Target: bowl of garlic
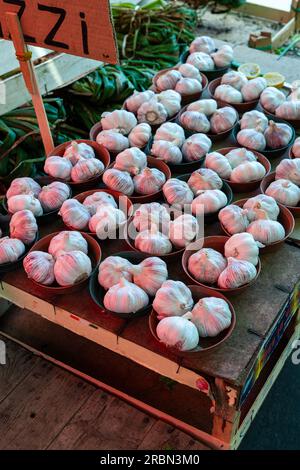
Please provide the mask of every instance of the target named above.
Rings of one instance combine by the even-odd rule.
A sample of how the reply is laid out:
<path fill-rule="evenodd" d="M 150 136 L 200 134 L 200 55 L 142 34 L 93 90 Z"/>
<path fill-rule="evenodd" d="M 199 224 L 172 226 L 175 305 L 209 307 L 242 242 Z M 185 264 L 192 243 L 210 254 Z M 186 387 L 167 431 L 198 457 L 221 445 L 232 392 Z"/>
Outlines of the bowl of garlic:
<path fill-rule="evenodd" d="M 91 296 L 94 302 L 103 310 L 124 319 L 132 319 L 147 315 L 151 311 L 153 299 L 157 291 L 168 277 L 168 271 L 166 263 L 158 257 L 149 257 L 145 254 L 130 251 L 118 253 L 108 257 L 101 262 L 97 271 L 91 276 L 89 286 Z"/>
<path fill-rule="evenodd" d="M 214 171 L 229 185 L 234 193 L 245 193 L 253 191 L 259 187 L 261 182 L 266 175 L 270 173 L 271 165 L 267 158 L 259 152 L 247 150 L 246 148 L 234 147 L 227 147 L 207 154 L 205 160 L 204 165 L 205 167 Z"/>
<path fill-rule="evenodd" d="M 300 137 L 297 137 L 294 142 L 293 146 L 290 148 L 289 155 L 290 159 L 295 159 L 300 158 Z"/>
<path fill-rule="evenodd" d="M 70 294 L 79 291 L 87 285 L 90 277 L 94 271 L 98 269 L 102 254 L 100 246 L 95 239 L 88 234 L 74 231 L 63 231 L 50 234 L 35 243 L 23 261 L 23 266 L 27 276 L 36 287 L 38 292 L 44 295 L 59 295 Z"/>
<path fill-rule="evenodd" d="M 220 345 L 229 338 L 235 328 L 236 320 L 236 316 L 235 311 L 232 305 L 220 292 L 206 289 L 207 288 L 195 285 L 187 286 L 180 281 L 167 280 L 157 292 L 153 302 L 153 309 L 149 318 L 149 328 L 154 338 L 163 346 L 177 355 L 182 356 L 187 356 L 192 353 L 206 352 Z"/>
<path fill-rule="evenodd" d="M 243 199 L 236 201 L 219 213 L 219 218 L 222 229 L 228 236 L 230 236 L 245 232 L 251 234 L 257 243 L 261 253 L 269 252 L 278 249 L 293 232 L 295 225 L 294 217 L 288 208 L 278 203 L 273 197 L 264 194 L 260 194 L 248 199 Z"/>
<path fill-rule="evenodd" d="M 185 249 L 182 259 L 182 265 L 185 272 L 191 281 L 196 284 L 205 287 L 209 290 L 216 290 L 226 295 L 236 295 L 247 289 L 255 283 L 261 271 L 261 263 L 259 257 L 259 249 L 252 235 L 243 233 L 232 236 L 234 237 L 216 236 L 209 236 L 195 242 Z"/>
<path fill-rule="evenodd" d="M 106 148 L 102 145 L 89 140 L 77 140 L 70 142 L 65 142 L 54 149 L 47 157 L 45 161 L 44 170 L 46 174 L 61 181 L 67 182 L 71 186 L 74 191 L 83 191 L 92 188 L 101 180 L 101 176 L 104 171 L 110 164 L 110 155 Z"/>
<path fill-rule="evenodd" d="M 300 87 L 293 88 L 292 85 L 292 90 L 290 94 L 285 93 L 285 89 L 279 90 L 274 87 L 267 87 L 263 92 L 260 97 L 260 105 L 264 112 L 273 119 L 277 117 L 283 119 L 291 125 L 296 129 L 300 129 Z"/>
<path fill-rule="evenodd" d="M 300 217 L 300 189 L 299 168 L 298 159 L 283 159 L 277 167 L 275 172 L 273 172 L 266 176 L 261 183 L 260 188 L 262 193 L 272 197 L 280 204 L 288 208 L 295 218 Z"/>

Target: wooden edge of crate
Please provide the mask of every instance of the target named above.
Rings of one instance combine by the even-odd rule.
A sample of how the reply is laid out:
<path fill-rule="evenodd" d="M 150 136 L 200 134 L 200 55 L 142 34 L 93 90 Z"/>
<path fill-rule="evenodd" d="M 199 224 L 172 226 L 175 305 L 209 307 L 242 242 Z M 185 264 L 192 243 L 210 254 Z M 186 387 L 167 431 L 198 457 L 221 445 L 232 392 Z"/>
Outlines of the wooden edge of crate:
<path fill-rule="evenodd" d="M 249 15 L 267 19 L 275 22 L 286 23 L 294 16 L 294 12 L 290 10 L 291 11 L 286 11 L 276 8 L 270 7 L 263 5 L 259 5 L 252 3 L 247 2 L 246 4 L 239 7 L 238 12 Z"/>

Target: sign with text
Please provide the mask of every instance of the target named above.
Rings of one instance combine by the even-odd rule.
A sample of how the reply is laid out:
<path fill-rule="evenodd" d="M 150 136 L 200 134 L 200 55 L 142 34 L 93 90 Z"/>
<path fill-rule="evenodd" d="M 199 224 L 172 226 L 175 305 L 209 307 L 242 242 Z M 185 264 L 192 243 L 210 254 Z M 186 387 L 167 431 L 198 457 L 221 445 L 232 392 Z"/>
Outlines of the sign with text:
<path fill-rule="evenodd" d="M 118 61 L 116 44 L 110 9 L 109 0 L 0 0 L 0 38 L 11 39 L 6 20 L 5 13 L 10 12 L 17 13 L 19 18 L 26 43 L 37 46 L 43 47 L 57 51 L 114 64 Z"/>

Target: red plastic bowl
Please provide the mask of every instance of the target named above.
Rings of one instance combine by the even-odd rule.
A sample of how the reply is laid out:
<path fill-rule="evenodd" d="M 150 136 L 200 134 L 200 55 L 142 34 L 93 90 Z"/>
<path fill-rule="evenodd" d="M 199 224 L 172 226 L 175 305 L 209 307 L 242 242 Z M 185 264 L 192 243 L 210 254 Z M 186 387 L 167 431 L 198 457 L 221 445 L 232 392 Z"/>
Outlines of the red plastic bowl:
<path fill-rule="evenodd" d="M 225 101 L 218 99 L 217 100 L 214 96 L 216 88 L 221 84 L 221 82 L 222 78 L 218 78 L 210 82 L 208 87 L 208 91 L 211 97 L 217 101 L 220 107 L 222 106 L 223 107 L 229 105 L 235 108 L 241 114 L 247 111 L 254 109 L 257 105 L 259 101 L 259 99 L 248 101 L 247 101 L 240 103 L 228 103 Z"/>
<path fill-rule="evenodd" d="M 265 194 L 266 191 L 270 184 L 275 181 L 275 172 L 272 172 L 263 179 L 261 183 L 260 188 L 261 192 Z M 296 218 L 300 217 L 300 202 L 297 207 L 293 206 L 284 205 L 293 215 Z"/>

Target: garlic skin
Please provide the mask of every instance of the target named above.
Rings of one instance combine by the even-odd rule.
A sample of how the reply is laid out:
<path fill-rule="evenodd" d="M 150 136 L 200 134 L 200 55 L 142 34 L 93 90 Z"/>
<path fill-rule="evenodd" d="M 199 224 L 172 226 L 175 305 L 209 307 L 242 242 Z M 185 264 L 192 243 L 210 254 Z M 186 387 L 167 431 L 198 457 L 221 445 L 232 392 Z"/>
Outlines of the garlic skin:
<path fill-rule="evenodd" d="M 167 112 L 169 118 L 170 116 L 170 118 L 174 116 L 180 111 L 181 107 L 181 96 L 177 91 L 173 90 L 166 90 L 159 93 L 156 98 L 159 103 L 164 106 L 164 107 Z"/>
<path fill-rule="evenodd" d="M 197 68 L 190 64 L 186 63 L 185 64 L 181 64 L 178 69 L 178 70 L 184 78 L 192 78 L 196 79 L 200 82 L 202 82 L 202 78 Z"/>
<path fill-rule="evenodd" d="M 286 101 L 286 97 L 284 93 L 274 87 L 268 87 L 263 90 L 263 91 L 260 96 L 260 102 L 263 107 L 268 111 L 272 113 L 274 113 L 278 107 Z"/>
<path fill-rule="evenodd" d="M 213 59 L 214 63 L 216 67 L 228 67 L 230 66 L 234 56 L 233 50 L 231 46 L 229 45 L 223 45 L 215 52 L 210 55 Z"/>
<path fill-rule="evenodd" d="M 161 320 L 158 325 L 156 331 L 157 335 L 161 342 L 165 344 L 166 346 L 174 348 L 180 351 L 190 351 L 194 349 L 198 346 L 199 340 L 199 335 L 197 329 L 193 323 L 187 319 L 182 317 L 169 317 Z"/>
<path fill-rule="evenodd" d="M 54 264 L 55 262 L 51 254 L 45 252 L 39 251 L 31 251 L 25 258 L 23 262 L 23 266 L 26 273 L 29 279 L 31 279 L 40 284 L 46 285 L 48 286 L 53 284 L 55 280 L 54 273 Z"/>
<path fill-rule="evenodd" d="M 227 106 L 217 110 L 212 116 L 210 121 L 211 129 L 212 133 L 218 134 L 219 133 L 224 132 L 228 130 L 234 126 L 238 119 L 236 111 L 232 108 Z"/>
<path fill-rule="evenodd" d="M 260 126 L 262 132 L 265 131 L 268 126 L 268 120 L 266 116 L 263 113 L 256 110 L 252 110 L 243 114 L 243 115 L 240 122 L 240 128 L 243 129 L 255 129 Z"/>
<path fill-rule="evenodd" d="M 88 210 L 85 206 L 74 199 L 70 199 L 65 201 L 62 206 L 58 214 L 62 217 L 63 222 L 68 226 L 74 229 L 79 230 L 85 230 L 88 228 L 88 224 L 90 219 L 90 214 Z"/>
<path fill-rule="evenodd" d="M 247 148 L 235 148 L 226 154 L 226 159 L 228 160 L 229 164 L 233 170 L 238 167 L 238 166 L 247 162 L 256 162 L 257 158 L 255 154 L 251 151 L 246 149 Z"/>
<path fill-rule="evenodd" d="M 138 265 L 131 268 L 131 272 L 133 276 L 133 282 L 145 291 L 148 295 L 152 297 L 156 294 L 158 290 L 167 279 L 168 277 L 168 271 L 166 263 L 158 257 L 148 257 Z"/>
<path fill-rule="evenodd" d="M 283 159 L 276 168 L 275 179 L 285 179 L 290 181 L 299 186 L 300 186 L 300 160 L 296 158 L 297 159 Z"/>
<path fill-rule="evenodd" d="M 247 232 L 251 234 L 255 240 L 261 243 L 266 246 L 272 243 L 274 243 L 284 239 L 285 235 L 285 231 L 283 226 L 279 222 L 271 220 L 265 219 L 260 219 L 251 223 L 247 229 Z"/>
<path fill-rule="evenodd" d="M 265 130 L 264 135 L 266 140 L 267 146 L 273 149 L 284 147 L 288 145 L 292 137 L 292 131 L 290 127 L 286 124 L 280 123 L 276 123 L 271 120 L 267 129 Z"/>
<path fill-rule="evenodd" d="M 207 154 L 205 159 L 205 163 L 204 163 L 206 168 L 212 170 L 218 174 L 221 178 L 229 180 L 231 175 L 232 169 L 228 160 L 225 156 L 217 152 L 212 152 L 208 154 Z"/>
<path fill-rule="evenodd" d="M 223 255 L 217 251 L 210 248 L 204 248 L 191 255 L 188 261 L 188 270 L 196 280 L 203 283 L 212 285 L 216 283 L 222 271 L 223 272 L 227 265 L 227 262 Z"/>
<path fill-rule="evenodd" d="M 262 180 L 266 173 L 266 169 L 261 163 L 257 162 L 246 162 L 241 164 L 232 171 L 230 181 L 237 183 L 246 183 L 254 181 Z"/>
<path fill-rule="evenodd" d="M 116 152 L 120 152 L 128 148 L 130 145 L 128 138 L 123 135 L 116 130 L 112 129 L 110 130 L 101 131 L 97 136 L 96 140 L 98 144 L 103 144 L 108 151 Z"/>
<path fill-rule="evenodd" d="M 121 278 L 120 282 L 109 289 L 104 298 L 104 305 L 106 309 L 116 313 L 127 313 L 125 314 L 135 313 L 140 310 L 146 307 L 149 303 L 149 299 L 147 294 L 139 287 L 123 278 Z"/>
<path fill-rule="evenodd" d="M 156 132 L 154 137 L 154 141 L 160 140 L 165 141 L 171 142 L 173 144 L 179 147 L 180 147 L 184 144 L 185 140 L 185 136 L 184 131 L 182 127 L 175 123 L 168 122 L 161 125 Z"/>
<path fill-rule="evenodd" d="M 247 78 L 243 73 L 234 71 L 232 70 L 223 75 L 221 80 L 221 84 L 233 86 L 232 87 L 239 91 L 241 91 L 242 87 L 249 82 Z"/>
<path fill-rule="evenodd" d="M 210 214 L 218 211 L 226 205 L 228 201 L 226 195 L 222 191 L 215 189 L 211 190 L 199 191 L 198 195 L 193 201 L 191 206 L 193 214 L 197 216 L 203 214 Z"/>
<path fill-rule="evenodd" d="M 16 262 L 25 252 L 25 246 L 23 242 L 21 240 L 9 238 L 10 237 L 5 237 L 0 239 L 0 265 L 10 263 Z"/>
<path fill-rule="evenodd" d="M 200 337 L 214 337 L 220 334 L 224 330 L 230 327 L 232 315 L 228 304 L 224 299 L 213 297 L 204 297 L 197 302 L 192 311 L 187 315 L 196 327 Z"/>
<path fill-rule="evenodd" d="M 238 132 L 237 136 L 237 140 L 239 144 L 253 150 L 260 151 L 261 151 L 265 150 L 266 146 L 266 140 L 264 136 L 261 132 L 256 129 L 243 129 Z"/>
<path fill-rule="evenodd" d="M 140 92 L 134 91 L 134 93 L 125 101 L 125 105 L 128 111 L 133 113 L 136 114 L 139 108 L 143 103 L 151 100 L 154 96 L 154 92 L 150 90 L 145 90 L 147 91 Z"/>
<path fill-rule="evenodd" d="M 126 221 L 126 217 L 123 211 L 114 208 L 109 206 L 99 207 L 95 215 L 90 219 L 89 224 L 89 228 L 91 232 L 96 233 L 98 239 L 103 240 L 110 238 L 115 235 L 118 228 Z"/>
<path fill-rule="evenodd" d="M 72 251 L 60 254 L 56 260 L 54 267 L 54 273 L 56 281 L 61 287 L 69 286 L 73 285 L 86 279 L 89 277 L 92 271 L 92 266 L 90 258 L 86 254 L 81 251 Z"/>
<path fill-rule="evenodd" d="M 156 82 L 156 86 L 159 91 L 164 91 L 170 89 L 174 89 L 178 81 L 182 78 L 181 74 L 178 70 L 172 69 L 162 74 L 157 78 Z"/>
<path fill-rule="evenodd" d="M 290 94 L 288 95 L 287 100 L 290 101 L 299 101 L 300 99 L 300 87 L 298 81 L 296 81 L 292 83 L 291 90 L 292 90 Z"/>
<path fill-rule="evenodd" d="M 194 198 L 194 194 L 186 182 L 180 180 L 175 178 L 171 178 L 164 184 L 163 188 L 163 192 L 168 204 L 172 205 L 181 206 L 181 207 L 187 204 L 191 204 Z"/>
<path fill-rule="evenodd" d="M 202 133 L 208 133 L 210 130 L 210 123 L 205 114 L 199 113 L 195 111 L 186 111 L 181 114 L 180 118 L 180 122 L 183 127 L 191 131 Z"/>
<path fill-rule="evenodd" d="M 143 195 L 148 194 L 152 194 L 156 192 L 160 191 L 166 180 L 165 174 L 161 171 L 155 168 L 145 168 L 139 175 L 135 176 L 133 180 L 134 184 L 135 192 Z"/>
<path fill-rule="evenodd" d="M 18 212 L 18 211 L 29 210 L 36 216 L 40 216 L 43 214 L 43 210 L 39 200 L 34 197 L 33 194 L 22 194 L 20 195 L 12 196 L 7 200 L 8 210 L 12 215 Z"/>
<path fill-rule="evenodd" d="M 61 182 L 54 182 L 46 186 L 44 186 L 39 194 L 38 198 L 45 212 L 54 211 L 60 209 L 64 201 L 70 197 L 70 191 L 69 187 L 65 184 Z"/>
<path fill-rule="evenodd" d="M 190 95 L 194 94 L 199 93 L 202 91 L 202 83 L 198 80 L 194 78 L 182 77 L 177 83 L 175 87 L 175 91 L 176 91 L 182 95 Z"/>
<path fill-rule="evenodd" d="M 201 133 L 197 133 L 187 138 L 182 147 L 182 153 L 185 161 L 195 161 L 199 160 L 205 156 L 210 150 L 212 146 L 212 142 L 206 135 Z"/>
<path fill-rule="evenodd" d="M 182 161 L 182 154 L 178 146 L 177 146 L 170 142 L 162 140 L 155 140 L 152 146 L 151 151 L 151 155 L 167 163 L 174 164 L 180 164 Z"/>
<path fill-rule="evenodd" d="M 297 158 L 300 158 L 300 137 L 297 137 L 295 141 L 292 148 L 293 155 Z"/>
<path fill-rule="evenodd" d="M 230 239 L 225 243 L 224 250 L 225 257 L 228 258 L 232 257 L 241 260 L 245 260 L 251 263 L 255 266 L 258 264 L 259 256 L 259 248 L 251 233 L 239 233 L 230 237 Z"/>
<path fill-rule="evenodd" d="M 202 99 L 192 103 L 187 106 L 187 111 L 196 111 L 196 112 L 204 114 L 209 117 L 210 116 L 217 111 L 217 106 L 218 108 L 217 102 L 213 99 Z"/>
<path fill-rule="evenodd" d="M 214 98 L 217 100 L 221 100 L 231 104 L 241 103 L 243 101 L 243 97 L 240 91 L 233 87 L 229 85 L 219 85 L 215 90 L 214 94 Z"/>
<path fill-rule="evenodd" d="M 131 175 L 136 175 L 146 168 L 147 164 L 147 155 L 138 148 L 133 147 L 120 153 L 116 158 L 114 166 L 114 169 L 127 172 Z"/>
<path fill-rule="evenodd" d="M 128 137 L 129 142 L 131 147 L 144 148 L 148 143 L 151 137 L 152 133 L 152 131 L 150 125 L 146 123 L 140 123 L 142 124 L 138 124 L 135 128 L 133 128 Z M 125 149 L 121 149 L 120 151 L 124 150 Z"/>
<path fill-rule="evenodd" d="M 48 253 L 55 259 L 63 252 L 80 251 L 87 255 L 88 253 L 88 244 L 86 240 L 79 231 L 62 231 L 51 239 L 48 249 Z"/>
<path fill-rule="evenodd" d="M 140 251 L 144 253 L 148 253 L 149 254 L 158 256 L 167 254 L 172 251 L 172 245 L 168 237 L 162 233 L 160 233 L 155 225 L 152 225 L 150 230 L 140 232 L 137 236 L 135 240 L 135 247 Z"/>
<path fill-rule="evenodd" d="M 267 81 L 262 77 L 258 77 L 248 81 L 248 83 L 243 86 L 241 90 L 242 95 L 245 101 L 250 101 L 258 99 L 263 91 L 267 88 Z"/>
<path fill-rule="evenodd" d="M 76 163 L 82 159 L 96 158 L 95 157 L 95 153 L 93 147 L 85 143 L 79 143 L 76 141 L 72 141 L 70 145 L 66 147 L 63 157 L 67 159 L 71 162 L 72 165 L 76 165 Z"/>
<path fill-rule="evenodd" d="M 218 281 L 218 287 L 224 289 L 230 289 L 237 288 L 241 286 L 249 283 L 256 277 L 257 273 L 255 266 L 251 263 L 244 260 L 240 260 L 230 257 L 228 259 L 228 265 L 225 269 L 220 275 Z"/>
<path fill-rule="evenodd" d="M 86 159 L 78 161 L 78 163 L 72 168 L 71 173 L 71 177 L 72 181 L 78 183 L 87 181 L 92 178 L 101 174 L 104 170 L 104 164 L 99 159 L 95 158 L 89 158 L 91 159 Z"/>
<path fill-rule="evenodd" d="M 38 183 L 31 178 L 29 177 L 20 177 L 22 178 L 17 178 L 13 180 L 6 194 L 7 199 L 8 199 L 13 196 L 24 194 L 32 194 L 35 196 L 33 197 L 38 197 L 39 194 L 42 188 L 41 187 Z"/>
<path fill-rule="evenodd" d="M 299 204 L 300 198 L 300 188 L 296 185 L 290 181 L 285 179 L 277 179 L 276 181 L 272 182 L 268 188 L 266 189 L 265 194 L 274 198 L 278 202 L 284 205 L 295 207 Z"/>
<path fill-rule="evenodd" d="M 131 270 L 133 266 L 127 259 L 117 256 L 109 256 L 99 265 L 98 280 L 99 284 L 106 290 L 110 289 L 110 288 L 119 283 L 122 278 L 126 279 L 128 281 L 132 282 L 132 275 Z"/>
<path fill-rule="evenodd" d="M 216 47 L 214 40 L 211 37 L 207 36 L 199 36 L 194 39 L 190 45 L 189 49 L 190 53 L 197 52 L 202 52 L 208 54 L 210 54 L 215 51 Z"/>
<path fill-rule="evenodd" d="M 249 221 L 247 215 L 247 210 L 243 209 L 238 206 L 231 204 L 220 211 L 218 216 L 221 223 L 224 227 L 228 233 L 232 235 L 238 233 L 245 232 L 249 225 Z"/>
<path fill-rule="evenodd" d="M 169 229 L 169 237 L 173 245 L 177 248 L 183 248 L 189 245 L 195 238 L 199 232 L 199 226 L 198 222 L 196 218 L 189 214 L 185 214 L 176 218 L 174 221 L 170 222 Z"/>
<path fill-rule="evenodd" d="M 152 99 L 142 104 L 138 110 L 138 122 L 141 123 L 145 122 L 151 125 L 158 125 L 164 123 L 168 118 L 168 113 L 166 109 L 162 103 L 159 103 L 156 99 Z"/>
<path fill-rule="evenodd" d="M 100 122 L 103 130 L 117 129 L 119 133 L 124 135 L 128 135 L 131 131 L 137 124 L 137 120 L 134 114 L 125 110 L 116 110 L 110 113 L 105 113 Z"/>
<path fill-rule="evenodd" d="M 214 62 L 211 57 L 207 54 L 202 52 L 192 52 L 188 57 L 186 62 L 192 65 L 200 71 L 202 72 L 214 70 L 215 67 Z"/>
<path fill-rule="evenodd" d="M 71 178 L 71 172 L 73 167 L 71 162 L 68 159 L 57 156 L 51 156 L 45 159 L 44 169 L 45 173 L 55 178 L 61 179 L 69 181 Z"/>
<path fill-rule="evenodd" d="M 83 202 L 83 204 L 89 211 L 91 216 L 95 215 L 97 211 L 98 207 L 103 207 L 104 205 L 108 205 L 113 207 L 116 208 L 118 207 L 116 202 L 113 196 L 110 194 L 103 191 L 95 192 L 89 196 L 87 196 Z"/>
<path fill-rule="evenodd" d="M 285 119 L 300 119 L 300 100 L 296 101 L 287 101 L 283 103 L 277 108 L 275 113 L 277 117 L 279 117 Z"/>
<path fill-rule="evenodd" d="M 188 184 L 196 196 L 198 191 L 212 189 L 222 189 L 223 183 L 221 179 L 215 171 L 205 168 L 201 168 L 193 172 L 188 180 Z"/>
<path fill-rule="evenodd" d="M 270 220 L 277 220 L 280 212 L 279 206 L 274 198 L 264 194 L 260 194 L 247 200 L 243 207 L 245 209 L 248 211 L 247 217 L 251 222 L 257 218 L 257 210 L 263 210 L 267 215 Z"/>
<path fill-rule="evenodd" d="M 36 238 L 38 230 L 38 226 L 37 225 L 36 220 L 32 212 L 28 210 L 23 210 L 15 213 L 12 217 L 9 224 L 10 232 L 10 237 L 16 239 L 21 240 L 25 245 L 29 245 L 34 242 Z"/>
<path fill-rule="evenodd" d="M 134 186 L 132 178 L 128 172 L 118 170 L 114 168 L 112 168 L 105 171 L 103 175 L 103 181 L 105 185 L 109 188 L 120 192 L 128 196 L 132 195 L 134 191 Z"/>
<path fill-rule="evenodd" d="M 150 230 L 154 224 L 160 232 L 167 234 L 170 221 L 170 216 L 169 212 L 166 207 L 159 203 L 154 202 L 152 203 L 142 204 L 135 212 L 133 218 L 133 224 L 137 231 L 141 232 Z"/>
<path fill-rule="evenodd" d="M 166 317 L 181 316 L 191 310 L 194 304 L 193 298 L 190 290 L 183 282 L 179 281 L 168 280 L 163 283 L 161 287 L 157 292 L 155 298 L 153 302 L 153 309 L 156 311 L 158 319 L 160 320 Z"/>

